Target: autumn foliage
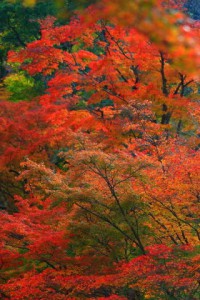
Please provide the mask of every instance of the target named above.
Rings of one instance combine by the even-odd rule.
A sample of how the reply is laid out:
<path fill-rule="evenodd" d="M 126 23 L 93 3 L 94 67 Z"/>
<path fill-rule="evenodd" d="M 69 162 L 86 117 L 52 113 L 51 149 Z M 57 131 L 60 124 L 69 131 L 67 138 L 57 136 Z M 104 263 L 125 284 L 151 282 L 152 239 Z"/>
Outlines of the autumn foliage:
<path fill-rule="evenodd" d="M 199 243 L 200 239 L 199 222 L 200 193 L 199 188 L 200 161 L 199 146 L 199 69 L 200 63 L 199 24 L 189 19 L 181 7 L 183 1 L 107 1 L 101 1 L 74 15 L 68 24 L 57 27 L 55 18 L 51 17 L 39 21 L 41 26 L 41 38 L 32 42 L 18 52 L 9 51 L 8 62 L 44 83 L 45 93 L 28 101 L 0 101 L 1 179 L 0 187 L 2 208 L 0 214 L 1 236 L 0 263 L 0 298 L 16 300 L 27 299 L 107 299 L 111 300 L 136 299 L 160 299 L 195 300 L 199 299 L 200 272 Z"/>

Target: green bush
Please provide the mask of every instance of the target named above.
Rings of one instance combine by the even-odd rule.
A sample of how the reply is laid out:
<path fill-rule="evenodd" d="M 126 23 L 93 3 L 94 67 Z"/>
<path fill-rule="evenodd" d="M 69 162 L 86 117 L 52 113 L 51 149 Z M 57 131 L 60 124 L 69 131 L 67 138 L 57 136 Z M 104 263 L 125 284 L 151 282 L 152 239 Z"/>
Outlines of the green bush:
<path fill-rule="evenodd" d="M 43 83 L 35 80 L 35 79 L 27 75 L 26 75 L 22 72 L 15 74 L 8 75 L 4 81 L 4 82 L 7 89 L 10 94 L 10 100 L 13 101 L 30 100 L 35 97 L 41 94 L 43 90 Z"/>

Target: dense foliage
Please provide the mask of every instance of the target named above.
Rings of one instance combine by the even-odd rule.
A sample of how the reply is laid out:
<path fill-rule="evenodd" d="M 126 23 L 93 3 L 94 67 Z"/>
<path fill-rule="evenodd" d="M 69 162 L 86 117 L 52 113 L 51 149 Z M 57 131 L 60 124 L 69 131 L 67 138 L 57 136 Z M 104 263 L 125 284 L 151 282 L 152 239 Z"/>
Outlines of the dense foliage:
<path fill-rule="evenodd" d="M 199 23 L 191 20 L 184 14 L 183 1 L 139 0 L 133 1 L 103 0 L 76 14 L 65 24 L 57 24 L 55 16 L 49 16 L 40 21 L 40 36 L 30 42 L 24 47 L 8 53 L 8 64 L 13 72 L 3 81 L 8 88 L 10 100 L 0 100 L 0 129 L 1 151 L 0 194 L 1 208 L 0 217 L 1 235 L 0 262 L 0 299 L 24 300 L 29 299 L 89 299 L 132 300 L 153 299 L 198 300 L 200 295 L 199 214 L 200 195 L 199 186 L 200 162 L 199 143 L 199 68 L 200 64 Z"/>

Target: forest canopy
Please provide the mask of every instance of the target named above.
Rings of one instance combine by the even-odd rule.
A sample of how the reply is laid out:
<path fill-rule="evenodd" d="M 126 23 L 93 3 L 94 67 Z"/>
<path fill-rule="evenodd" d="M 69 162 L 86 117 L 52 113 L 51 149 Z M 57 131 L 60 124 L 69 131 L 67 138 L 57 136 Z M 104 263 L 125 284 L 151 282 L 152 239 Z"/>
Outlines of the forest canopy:
<path fill-rule="evenodd" d="M 200 193 L 199 187 L 200 161 L 199 100 L 200 36 L 199 9 L 195 2 L 179 0 L 158 0 L 46 1 L 36 0 L 12 1 L 4 0 L 0 2 L 1 30 L 0 66 L 1 70 L 0 101 L 0 149 L 1 153 L 0 170 L 0 299 L 24 300 L 31 299 L 73 300 L 77 299 L 140 300 L 198 300 L 200 296 L 200 242 L 199 217 Z"/>

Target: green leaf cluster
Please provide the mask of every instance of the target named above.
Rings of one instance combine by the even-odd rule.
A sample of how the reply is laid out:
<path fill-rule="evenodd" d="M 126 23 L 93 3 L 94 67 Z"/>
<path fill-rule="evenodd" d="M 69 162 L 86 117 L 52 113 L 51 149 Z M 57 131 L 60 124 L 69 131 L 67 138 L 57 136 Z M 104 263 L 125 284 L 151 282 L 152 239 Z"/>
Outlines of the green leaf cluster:
<path fill-rule="evenodd" d="M 15 102 L 17 101 L 26 100 L 30 100 L 35 97 L 39 95 L 43 92 L 44 88 L 44 84 L 40 81 L 36 81 L 34 78 L 24 74 L 25 73 L 21 72 L 16 74 L 11 74 L 5 78 L 4 82 L 7 89 L 10 94 L 10 100 Z"/>

